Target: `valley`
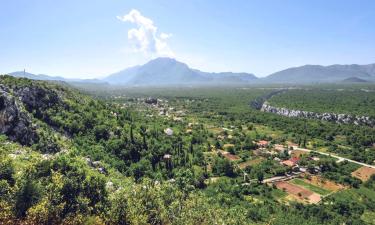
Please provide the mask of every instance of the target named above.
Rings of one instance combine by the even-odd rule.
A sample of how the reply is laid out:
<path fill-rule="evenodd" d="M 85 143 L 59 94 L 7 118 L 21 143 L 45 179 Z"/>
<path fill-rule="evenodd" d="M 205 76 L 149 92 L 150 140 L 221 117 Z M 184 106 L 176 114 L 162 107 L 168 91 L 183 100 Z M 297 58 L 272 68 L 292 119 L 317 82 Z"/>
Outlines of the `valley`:
<path fill-rule="evenodd" d="M 268 224 L 271 220 L 275 224 L 333 224 L 345 221 L 354 223 L 373 218 L 372 203 L 375 199 L 374 183 L 375 137 L 374 127 L 302 118 L 291 118 L 261 111 L 249 105 L 257 99 L 268 96 L 272 104 L 282 104 L 282 96 L 305 91 L 293 89 L 271 95 L 281 87 L 229 87 L 127 88 L 115 87 L 111 89 L 90 85 L 74 86 L 53 82 L 39 81 L 1 76 L 2 100 L 0 123 L 10 127 L 2 131 L 0 150 L 1 206 L 0 220 L 2 224 L 26 223 L 74 223 L 89 222 L 114 224 L 123 223 L 150 223 L 187 224 L 201 222 L 205 224 L 220 221 L 227 224 Z M 28 122 L 22 122 L 34 136 L 25 135 L 12 119 L 8 115 L 9 110 L 15 110 Z M 337 99 L 337 95 L 344 86 L 331 86 L 330 94 L 325 94 L 327 102 L 332 98 Z M 371 104 L 372 92 L 365 92 L 365 98 L 369 105 L 361 106 L 367 109 Z M 345 105 L 346 112 L 354 113 L 363 112 L 361 107 L 350 112 L 350 105 Z M 315 87 L 307 90 L 317 96 L 321 90 Z M 343 111 L 330 103 L 332 112 L 338 113 Z M 313 107 L 318 104 L 312 99 L 304 107 Z M 372 87 L 357 86 L 354 91 Z M 363 94 L 358 94 L 357 99 L 361 100 Z M 308 214 L 309 220 L 302 216 Z M 150 213 L 157 209 L 157 214 Z M 298 104 L 298 99 L 292 103 Z"/>

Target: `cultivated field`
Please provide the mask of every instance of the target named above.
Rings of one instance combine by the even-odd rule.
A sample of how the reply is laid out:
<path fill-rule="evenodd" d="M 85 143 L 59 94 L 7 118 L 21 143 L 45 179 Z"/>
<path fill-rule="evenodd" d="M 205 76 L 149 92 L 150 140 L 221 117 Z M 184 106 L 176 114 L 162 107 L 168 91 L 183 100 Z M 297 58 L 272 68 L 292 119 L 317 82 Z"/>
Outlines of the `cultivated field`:
<path fill-rule="evenodd" d="M 298 198 L 298 199 L 308 203 L 318 203 L 321 199 L 321 195 L 320 195 L 300 186 L 288 182 L 282 181 L 278 182 L 275 183 L 275 184 L 277 188 L 282 190 L 286 192 L 296 198 Z"/>
<path fill-rule="evenodd" d="M 321 188 L 334 192 L 345 189 L 345 186 L 329 180 L 323 178 L 319 176 L 312 176 L 307 179 L 304 179 L 304 182 L 308 183 Z"/>
<path fill-rule="evenodd" d="M 352 176 L 357 178 L 363 181 L 364 182 L 368 180 L 369 180 L 369 178 L 373 175 L 375 175 L 375 169 L 373 168 L 368 167 L 364 166 L 356 170 L 357 171 L 352 172 Z"/>

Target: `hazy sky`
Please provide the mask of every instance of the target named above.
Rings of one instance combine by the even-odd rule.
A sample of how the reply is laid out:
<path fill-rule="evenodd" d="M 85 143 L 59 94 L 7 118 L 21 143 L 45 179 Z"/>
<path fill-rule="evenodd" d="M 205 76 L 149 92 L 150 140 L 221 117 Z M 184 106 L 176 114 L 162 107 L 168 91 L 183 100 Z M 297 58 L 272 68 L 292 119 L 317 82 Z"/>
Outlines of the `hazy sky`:
<path fill-rule="evenodd" d="M 0 74 L 25 69 L 30 72 L 79 78 L 101 77 L 133 65 L 145 63 L 152 58 L 160 56 L 172 56 L 194 68 L 206 71 L 222 71 L 249 72 L 261 77 L 288 67 L 309 64 L 362 64 L 375 63 L 375 0 L 354 0 L 350 1 L 340 0 L 297 0 L 293 1 L 283 0 L 261 0 L 257 1 L 243 0 L 135 0 L 63 0 L 59 1 L 45 0 L 0 0 Z"/>

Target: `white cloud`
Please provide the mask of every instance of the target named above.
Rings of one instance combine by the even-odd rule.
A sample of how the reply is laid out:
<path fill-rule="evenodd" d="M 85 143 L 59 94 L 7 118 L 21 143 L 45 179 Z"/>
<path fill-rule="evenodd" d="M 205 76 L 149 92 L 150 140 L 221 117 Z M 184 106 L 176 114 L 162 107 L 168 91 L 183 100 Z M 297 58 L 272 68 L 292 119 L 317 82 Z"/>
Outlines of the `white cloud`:
<path fill-rule="evenodd" d="M 173 36 L 171 35 L 173 34 L 168 33 L 170 34 L 165 33 L 161 33 L 160 36 L 161 39 L 167 39 Z"/>
<path fill-rule="evenodd" d="M 161 56 L 174 57 L 174 53 L 170 48 L 166 40 L 172 36 L 172 34 L 162 33 L 158 34 L 158 29 L 150 18 L 144 17 L 138 10 L 132 9 L 127 15 L 121 16 L 117 16 L 117 20 L 118 19 L 124 22 L 128 22 L 136 24 L 138 28 L 133 28 L 128 31 L 128 38 L 133 47 L 135 51 L 144 53 L 148 57 L 157 57 Z"/>

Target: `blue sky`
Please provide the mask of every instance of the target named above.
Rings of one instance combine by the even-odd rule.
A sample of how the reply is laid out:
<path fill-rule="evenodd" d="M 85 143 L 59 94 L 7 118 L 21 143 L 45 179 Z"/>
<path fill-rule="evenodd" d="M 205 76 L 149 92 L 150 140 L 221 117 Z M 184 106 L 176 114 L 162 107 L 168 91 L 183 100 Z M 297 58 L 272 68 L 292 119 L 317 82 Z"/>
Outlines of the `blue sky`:
<path fill-rule="evenodd" d="M 172 56 L 192 67 L 207 71 L 222 71 L 249 72 L 261 77 L 285 68 L 307 64 L 364 64 L 375 63 L 375 0 L 330 1 L 316 0 L 312 1 L 304 0 L 262 0 L 257 1 L 243 0 L 228 1 L 224 0 L 139 0 L 135 1 L 123 0 L 66 0 L 62 1 L 42 0 L 0 0 L 0 74 L 25 69 L 30 72 L 78 78 L 102 77 L 130 66 L 144 63 L 157 56 Z"/>

